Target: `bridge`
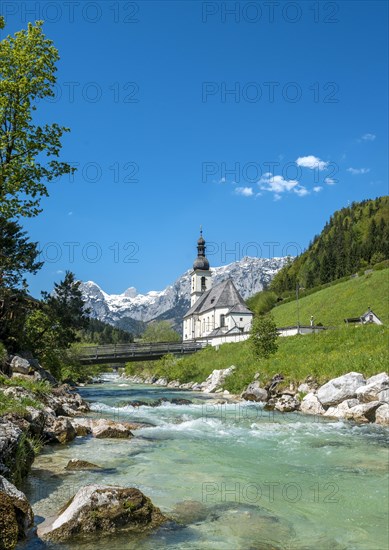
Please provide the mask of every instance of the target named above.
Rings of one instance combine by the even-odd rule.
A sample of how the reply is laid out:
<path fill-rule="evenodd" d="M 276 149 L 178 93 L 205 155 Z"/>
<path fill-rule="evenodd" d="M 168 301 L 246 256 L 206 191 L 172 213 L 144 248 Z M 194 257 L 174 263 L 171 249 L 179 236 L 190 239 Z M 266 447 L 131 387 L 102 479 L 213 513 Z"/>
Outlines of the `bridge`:
<path fill-rule="evenodd" d="M 204 344 L 193 342 L 181 342 L 177 343 L 138 343 L 109 345 L 89 346 L 80 349 L 78 355 L 81 364 L 85 365 L 108 364 L 116 364 L 139 361 L 157 360 L 167 354 L 182 355 L 192 354 L 203 348 Z"/>

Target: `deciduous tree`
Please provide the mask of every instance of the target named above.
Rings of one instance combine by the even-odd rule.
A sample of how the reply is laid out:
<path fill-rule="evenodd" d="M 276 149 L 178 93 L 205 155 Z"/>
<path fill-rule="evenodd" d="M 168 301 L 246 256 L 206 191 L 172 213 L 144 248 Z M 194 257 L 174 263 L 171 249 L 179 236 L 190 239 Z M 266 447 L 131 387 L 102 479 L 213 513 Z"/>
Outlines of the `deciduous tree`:
<path fill-rule="evenodd" d="M 38 21 L 34 24 L 29 23 L 27 29 L 16 32 L 14 36 L 8 36 L 0 42 L 0 215 L 10 218 L 17 216 L 36 216 L 40 211 L 40 199 L 48 194 L 47 183 L 64 174 L 75 171 L 68 163 L 58 160 L 61 147 L 61 136 L 70 129 L 55 123 L 41 125 L 34 123 L 33 117 L 39 101 L 42 106 L 42 99 L 54 96 L 56 64 L 59 58 L 58 52 L 52 41 L 46 38 L 42 29 L 43 21 Z M 4 20 L 0 15 L 0 28 L 4 28 Z"/>

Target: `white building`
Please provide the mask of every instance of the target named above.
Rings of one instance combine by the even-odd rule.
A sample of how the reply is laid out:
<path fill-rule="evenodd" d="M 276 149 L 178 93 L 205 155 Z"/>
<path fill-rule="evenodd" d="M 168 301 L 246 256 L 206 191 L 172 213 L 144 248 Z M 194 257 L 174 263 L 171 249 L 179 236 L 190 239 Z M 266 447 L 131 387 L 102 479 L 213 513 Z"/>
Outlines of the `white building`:
<path fill-rule="evenodd" d="M 191 277 L 191 307 L 184 317 L 183 326 L 183 341 L 195 340 L 216 346 L 223 343 L 241 341 L 248 338 L 252 320 L 253 313 L 248 309 L 233 282 L 230 278 L 212 287 L 212 279 L 208 260 L 205 255 L 205 241 L 201 232 L 197 245 L 198 255 L 194 262 Z"/>

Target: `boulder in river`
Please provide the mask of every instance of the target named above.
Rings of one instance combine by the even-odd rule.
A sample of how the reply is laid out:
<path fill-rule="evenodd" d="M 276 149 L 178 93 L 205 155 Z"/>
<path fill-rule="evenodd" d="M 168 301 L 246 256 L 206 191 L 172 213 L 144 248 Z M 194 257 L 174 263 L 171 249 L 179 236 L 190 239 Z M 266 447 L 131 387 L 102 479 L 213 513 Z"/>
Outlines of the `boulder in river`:
<path fill-rule="evenodd" d="M 335 418 L 346 418 L 347 413 L 351 408 L 356 406 L 360 404 L 357 398 L 352 399 L 348 399 L 342 402 L 336 406 L 330 407 L 325 411 L 324 416 Z"/>
<path fill-rule="evenodd" d="M 324 408 L 338 404 L 347 399 L 355 398 L 357 389 L 366 384 L 366 382 L 362 374 L 354 372 L 349 373 L 331 380 L 318 389 L 317 395 Z"/>
<path fill-rule="evenodd" d="M 0 548 L 6 550 L 11 550 L 16 547 L 18 541 L 26 537 L 28 530 L 33 524 L 33 513 L 30 505 L 25 495 L 20 491 L 11 483 L 7 479 L 0 475 Z"/>
<path fill-rule="evenodd" d="M 44 438 L 51 443 L 59 443 L 63 444 L 72 441 L 76 436 L 76 432 L 73 426 L 68 418 L 64 416 L 52 417 L 54 416 L 46 416 L 46 424 L 43 433 Z"/>
<path fill-rule="evenodd" d="M 389 404 L 385 403 L 379 406 L 376 410 L 375 415 L 375 419 L 377 424 L 385 425 L 389 425 Z"/>
<path fill-rule="evenodd" d="M 377 375 L 373 376 L 366 380 L 366 385 L 364 385 L 359 388 L 357 388 L 356 393 L 357 398 L 363 403 L 367 403 L 373 401 L 379 400 L 379 394 L 384 391 L 389 391 L 389 376 L 385 372 Z"/>
<path fill-rule="evenodd" d="M 374 401 L 372 402 L 359 404 L 351 408 L 346 412 L 345 417 L 348 419 L 366 423 L 369 422 L 374 422 L 376 419 L 376 410 L 383 404 L 379 401 Z"/>
<path fill-rule="evenodd" d="M 325 411 L 321 403 L 318 398 L 314 393 L 310 392 L 302 399 L 300 406 L 301 412 L 307 414 L 320 415 L 324 413 Z"/>
<path fill-rule="evenodd" d="M 69 471 L 90 470 L 97 470 L 101 469 L 101 467 L 87 461 L 75 458 L 70 460 L 66 466 L 65 469 Z"/>
<path fill-rule="evenodd" d="M 38 527 L 38 535 L 44 539 L 54 541 L 63 541 L 75 535 L 85 535 L 89 537 L 93 534 L 97 536 L 125 531 L 136 532 L 141 532 L 155 528 L 168 520 L 158 508 L 154 506 L 149 498 L 136 488 L 125 488 L 117 486 L 89 485 L 80 489 L 63 510 L 57 515 L 55 519 L 46 521 Z"/>
<path fill-rule="evenodd" d="M 248 386 L 241 395 L 242 398 L 249 401 L 262 402 L 266 402 L 268 398 L 268 394 L 266 390 L 260 387 L 259 381 L 254 381 L 248 385 Z"/>

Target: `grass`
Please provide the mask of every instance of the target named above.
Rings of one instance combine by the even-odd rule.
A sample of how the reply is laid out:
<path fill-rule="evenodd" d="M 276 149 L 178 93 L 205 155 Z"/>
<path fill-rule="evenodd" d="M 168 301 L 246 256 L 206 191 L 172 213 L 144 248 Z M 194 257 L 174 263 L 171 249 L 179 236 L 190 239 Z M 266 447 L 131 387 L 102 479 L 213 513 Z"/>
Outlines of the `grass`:
<path fill-rule="evenodd" d="M 170 380 L 177 379 L 184 383 L 192 380 L 199 382 L 204 381 L 214 369 L 223 369 L 233 365 L 237 370 L 225 381 L 224 388 L 233 393 L 239 393 L 253 380 L 255 373 L 259 372 L 261 385 L 265 385 L 276 374 L 283 374 L 285 387 L 291 383 L 298 384 L 302 382 L 309 376 L 314 376 L 320 385 L 331 379 L 351 371 L 360 372 L 366 377 L 385 371 L 387 366 L 389 330 L 385 327 L 374 325 L 353 327 L 344 327 L 334 330 L 329 330 L 319 334 L 278 338 L 279 351 L 268 359 L 258 359 L 253 356 L 248 342 L 225 344 L 218 349 L 209 347 L 193 355 L 179 359 L 169 356 L 154 365 L 153 373 L 157 376 L 162 376 Z M 140 363 L 136 374 L 142 374 Z"/>
<path fill-rule="evenodd" d="M 312 314 L 316 323 L 321 323 L 325 326 L 344 326 L 344 318 L 360 316 L 370 306 L 386 326 L 389 322 L 388 294 L 389 286 L 389 269 L 384 269 L 348 280 L 318 291 L 305 297 L 300 295 L 299 310 L 300 324 L 308 325 Z M 272 309 L 274 319 L 278 327 L 297 325 L 297 309 L 296 300 L 288 303 L 279 305 Z"/>
<path fill-rule="evenodd" d="M 41 381 L 29 380 L 17 377 L 18 378 L 9 378 L 3 375 L 0 375 L 0 386 L 6 386 L 21 387 L 34 393 L 38 395 L 47 394 L 51 392 L 51 387 L 49 383 L 43 380 Z"/>

